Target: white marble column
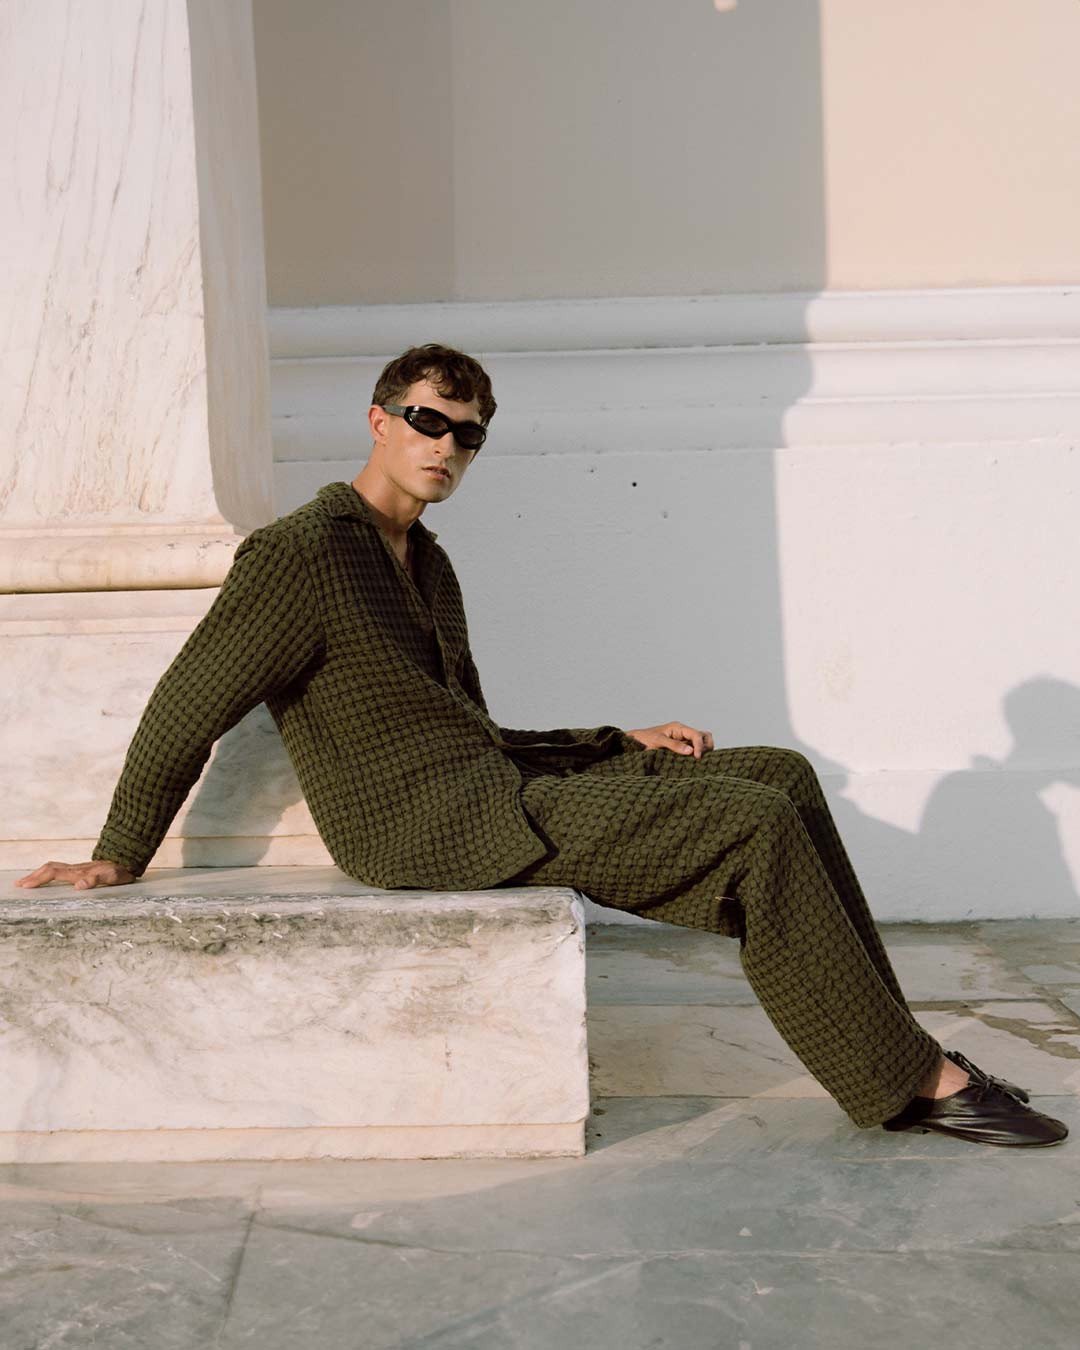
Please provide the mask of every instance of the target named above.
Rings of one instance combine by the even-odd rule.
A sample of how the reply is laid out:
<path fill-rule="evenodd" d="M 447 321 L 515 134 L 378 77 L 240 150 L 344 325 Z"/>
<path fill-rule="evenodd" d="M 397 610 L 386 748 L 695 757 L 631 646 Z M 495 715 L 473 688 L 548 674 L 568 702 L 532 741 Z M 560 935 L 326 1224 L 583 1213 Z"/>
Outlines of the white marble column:
<path fill-rule="evenodd" d="M 0 123 L 6 143 L 0 159 L 0 212 L 5 243 L 0 296 L 4 376 L 0 388 L 0 592 L 60 592 L 205 587 L 220 583 L 242 533 L 272 517 L 264 276 L 251 0 L 6 0 L 0 76 Z"/>
<path fill-rule="evenodd" d="M 84 860 L 97 838 L 134 728 L 153 686 L 212 600 L 243 534 L 273 518 L 264 261 L 251 0 L 4 0 L 0 15 L 0 256 L 0 457 L 0 787 L 6 807 L 0 830 L 0 865 L 26 869 L 50 858 Z M 325 860 L 275 730 L 259 712 L 225 741 L 156 860 L 161 864 Z M 238 783 L 237 761 L 257 770 Z"/>

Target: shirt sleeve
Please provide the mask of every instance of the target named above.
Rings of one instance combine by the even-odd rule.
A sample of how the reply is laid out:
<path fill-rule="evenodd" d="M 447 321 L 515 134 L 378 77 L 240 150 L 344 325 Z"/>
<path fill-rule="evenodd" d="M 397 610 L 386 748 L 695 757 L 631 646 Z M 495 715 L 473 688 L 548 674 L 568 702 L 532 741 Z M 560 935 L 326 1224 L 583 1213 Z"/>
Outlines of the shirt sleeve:
<path fill-rule="evenodd" d="M 137 876 L 145 870 L 202 769 L 216 740 L 272 693 L 287 688 L 317 656 L 325 643 L 314 589 L 305 563 L 283 533 L 264 526 L 243 540 L 214 602 L 156 685 L 130 744 L 106 821 L 91 858 L 118 862 Z"/>

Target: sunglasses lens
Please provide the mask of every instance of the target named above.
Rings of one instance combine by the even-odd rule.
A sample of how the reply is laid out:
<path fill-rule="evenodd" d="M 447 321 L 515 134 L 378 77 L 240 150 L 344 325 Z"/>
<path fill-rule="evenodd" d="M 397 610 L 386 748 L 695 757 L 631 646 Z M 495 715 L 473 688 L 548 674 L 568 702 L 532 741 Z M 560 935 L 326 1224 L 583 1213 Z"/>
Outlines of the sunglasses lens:
<path fill-rule="evenodd" d="M 421 408 L 407 416 L 409 423 L 418 431 L 434 438 L 440 438 L 445 435 L 450 428 L 450 423 L 443 415 L 434 410 Z"/>
<path fill-rule="evenodd" d="M 479 449 L 486 437 L 486 431 L 481 425 L 474 423 L 465 423 L 458 426 L 455 432 L 455 438 L 462 447 L 471 450 Z"/>

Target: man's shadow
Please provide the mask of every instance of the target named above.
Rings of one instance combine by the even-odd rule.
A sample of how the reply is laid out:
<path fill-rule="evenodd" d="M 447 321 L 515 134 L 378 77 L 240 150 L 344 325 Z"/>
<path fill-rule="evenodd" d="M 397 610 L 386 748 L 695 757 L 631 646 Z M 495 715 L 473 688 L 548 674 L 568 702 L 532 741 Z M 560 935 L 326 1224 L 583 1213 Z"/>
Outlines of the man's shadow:
<path fill-rule="evenodd" d="M 1057 785 L 1080 789 L 1080 757 L 1074 751 L 1080 740 L 1080 688 L 1060 679 L 1038 676 L 1014 688 L 1004 698 L 1004 712 L 1014 743 L 1004 758 L 974 755 L 970 767 L 944 776 L 931 792 L 915 833 L 870 817 L 849 801 L 833 797 L 836 820 L 876 913 L 899 910 L 922 921 L 993 915 L 1053 917 L 1075 915 L 1080 895 L 1065 851 L 1060 814 L 1043 800 L 1043 793 Z M 822 767 L 828 786 L 836 790 L 831 766 Z"/>
<path fill-rule="evenodd" d="M 206 770 L 196 788 L 182 828 L 182 867 L 255 866 L 270 856 L 275 844 L 274 829 L 285 821 L 289 855 L 280 861 L 300 865 L 330 862 L 324 846 L 316 834 L 295 773 L 265 703 L 250 712 L 216 744 Z"/>

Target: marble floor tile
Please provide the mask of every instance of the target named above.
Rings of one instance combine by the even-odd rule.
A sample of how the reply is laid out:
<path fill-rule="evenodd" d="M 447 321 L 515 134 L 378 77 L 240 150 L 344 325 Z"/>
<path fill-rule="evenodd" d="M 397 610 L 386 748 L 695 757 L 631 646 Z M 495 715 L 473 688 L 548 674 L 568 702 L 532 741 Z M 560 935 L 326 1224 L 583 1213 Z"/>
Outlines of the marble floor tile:
<path fill-rule="evenodd" d="M 789 1096 L 814 1097 L 826 1094 L 790 1051 L 759 1006 L 745 1007 L 623 1005 L 595 1007 L 588 1012 L 588 1038 L 593 1094 L 603 1096 L 701 1095 L 723 1097 Z"/>
<path fill-rule="evenodd" d="M 986 921 L 973 925 L 978 931 L 979 940 L 1012 970 L 1023 972 L 1031 967 L 1046 970 L 1053 967 L 1071 974 L 1066 982 L 1080 983 L 1080 919 L 1061 919 L 1057 920 Z M 1056 977 L 1052 982 L 1062 982 Z"/>
<path fill-rule="evenodd" d="M 961 1051 L 986 1071 L 1010 1080 L 1038 1095 L 1080 1094 L 1080 1017 L 1059 1003 L 1006 1001 L 981 1003 L 958 1009 L 918 1009 L 913 1009 L 918 1020 L 944 1045 Z"/>
<path fill-rule="evenodd" d="M 1078 1017 L 1080 1017 L 1080 987 L 1063 988 L 1059 987 L 1054 990 L 1055 996 L 1061 1004 Z"/>
<path fill-rule="evenodd" d="M 1047 965 L 1031 965 L 1023 967 L 1023 975 L 1034 984 L 1046 987 L 1075 984 L 1080 977 L 1080 964 L 1067 966 L 1051 964 Z"/>
<path fill-rule="evenodd" d="M 889 956 L 907 1001 L 949 1001 L 968 1002 L 973 999 L 997 999 L 1030 997 L 1037 993 L 1024 973 L 1013 970 L 974 934 L 948 937 L 939 932 L 911 933 L 920 925 L 886 926 L 883 933 Z"/>
<path fill-rule="evenodd" d="M 403 1160 L 390 1162 L 325 1160 L 268 1164 L 260 1194 L 261 1209 L 279 1214 L 321 1206 L 348 1204 L 355 1228 L 409 1204 L 424 1204 L 462 1195 L 480 1194 L 511 1184 L 536 1182 L 579 1168 L 581 1157 L 556 1158 L 510 1159 Z"/>
<path fill-rule="evenodd" d="M 483 1191 L 517 1179 L 533 1179 L 577 1165 L 577 1157 L 554 1158 L 480 1159 L 429 1160 L 381 1162 L 370 1160 L 309 1159 L 267 1162 L 23 1164 L 0 1166 L 0 1226 L 13 1205 L 35 1202 L 66 1209 L 80 1204 L 147 1206 L 189 1203 L 193 1195 L 205 1201 L 233 1202 L 248 1213 L 265 1204 L 281 1210 L 346 1200 L 358 1209 L 428 1201 L 442 1196 Z"/>
<path fill-rule="evenodd" d="M 727 1097 L 820 1097 L 826 1094 L 786 1046 L 760 1007 L 628 1005 L 594 1006 L 587 1016 L 593 1096 L 639 1096 L 692 1095 Z M 916 1019 L 945 1045 L 961 1051 L 987 1071 L 1010 1079 L 1038 1094 L 1080 1094 L 1080 1020 L 1059 1004 L 1012 1000 L 980 1003 L 960 1008 L 915 1008 Z"/>
<path fill-rule="evenodd" d="M 317 1345 L 320 1349 L 379 1350 L 421 1344 L 458 1319 L 482 1317 L 494 1308 L 535 1298 L 571 1279 L 577 1263 L 567 1254 L 515 1250 L 513 1229 L 507 1224 L 500 1245 L 479 1248 L 467 1232 L 459 1232 L 443 1247 L 358 1228 L 323 1232 L 316 1227 L 292 1228 L 269 1221 L 253 1225 L 226 1322 L 214 1350 L 256 1346 L 261 1350 L 288 1350 Z M 616 1265 L 618 1258 L 607 1258 L 602 1265 Z"/>
<path fill-rule="evenodd" d="M 167 1204 L 174 1201 L 185 1202 L 195 1195 L 204 1201 L 233 1201 L 252 1211 L 257 1204 L 266 1164 L 247 1162 L 177 1163 L 139 1162 L 96 1163 L 73 1162 L 69 1163 L 0 1163 L 0 1207 L 11 1202 L 37 1201 L 55 1204 L 90 1203 Z"/>
<path fill-rule="evenodd" d="M 1011 1350 L 1036 1343 L 1040 1350 L 1075 1350 L 1080 1292 L 1071 1280 L 1072 1258 L 937 1254 L 879 1257 L 823 1253 L 806 1258 L 693 1252 L 642 1255 L 603 1272 L 582 1271 L 576 1281 L 452 1323 L 439 1333 L 408 1344 L 432 1350 L 545 1350 L 553 1346 L 619 1346 L 629 1350 L 700 1350 L 704 1347 L 740 1350 L 863 1350 L 876 1345 L 977 1347 L 981 1350 Z M 1033 1319 L 1037 1324 L 1037 1342 L 1032 1339 Z"/>
<path fill-rule="evenodd" d="M 589 1004 L 684 1004 L 753 1005 L 757 1000 L 742 971 L 737 942 L 720 935 L 656 923 L 644 928 L 626 929 L 627 937 L 620 941 L 589 929 L 586 945 L 587 994 Z"/>
<path fill-rule="evenodd" d="M 106 1347 L 110 1350 L 184 1350 L 211 1343 L 224 1315 L 250 1217 L 245 1205 L 191 1196 L 168 1204 L 109 1203 L 94 1199 L 60 1205 L 34 1200 L 7 1200 L 0 1204 L 0 1339 L 5 1350 L 63 1350 L 67 1347 Z"/>

